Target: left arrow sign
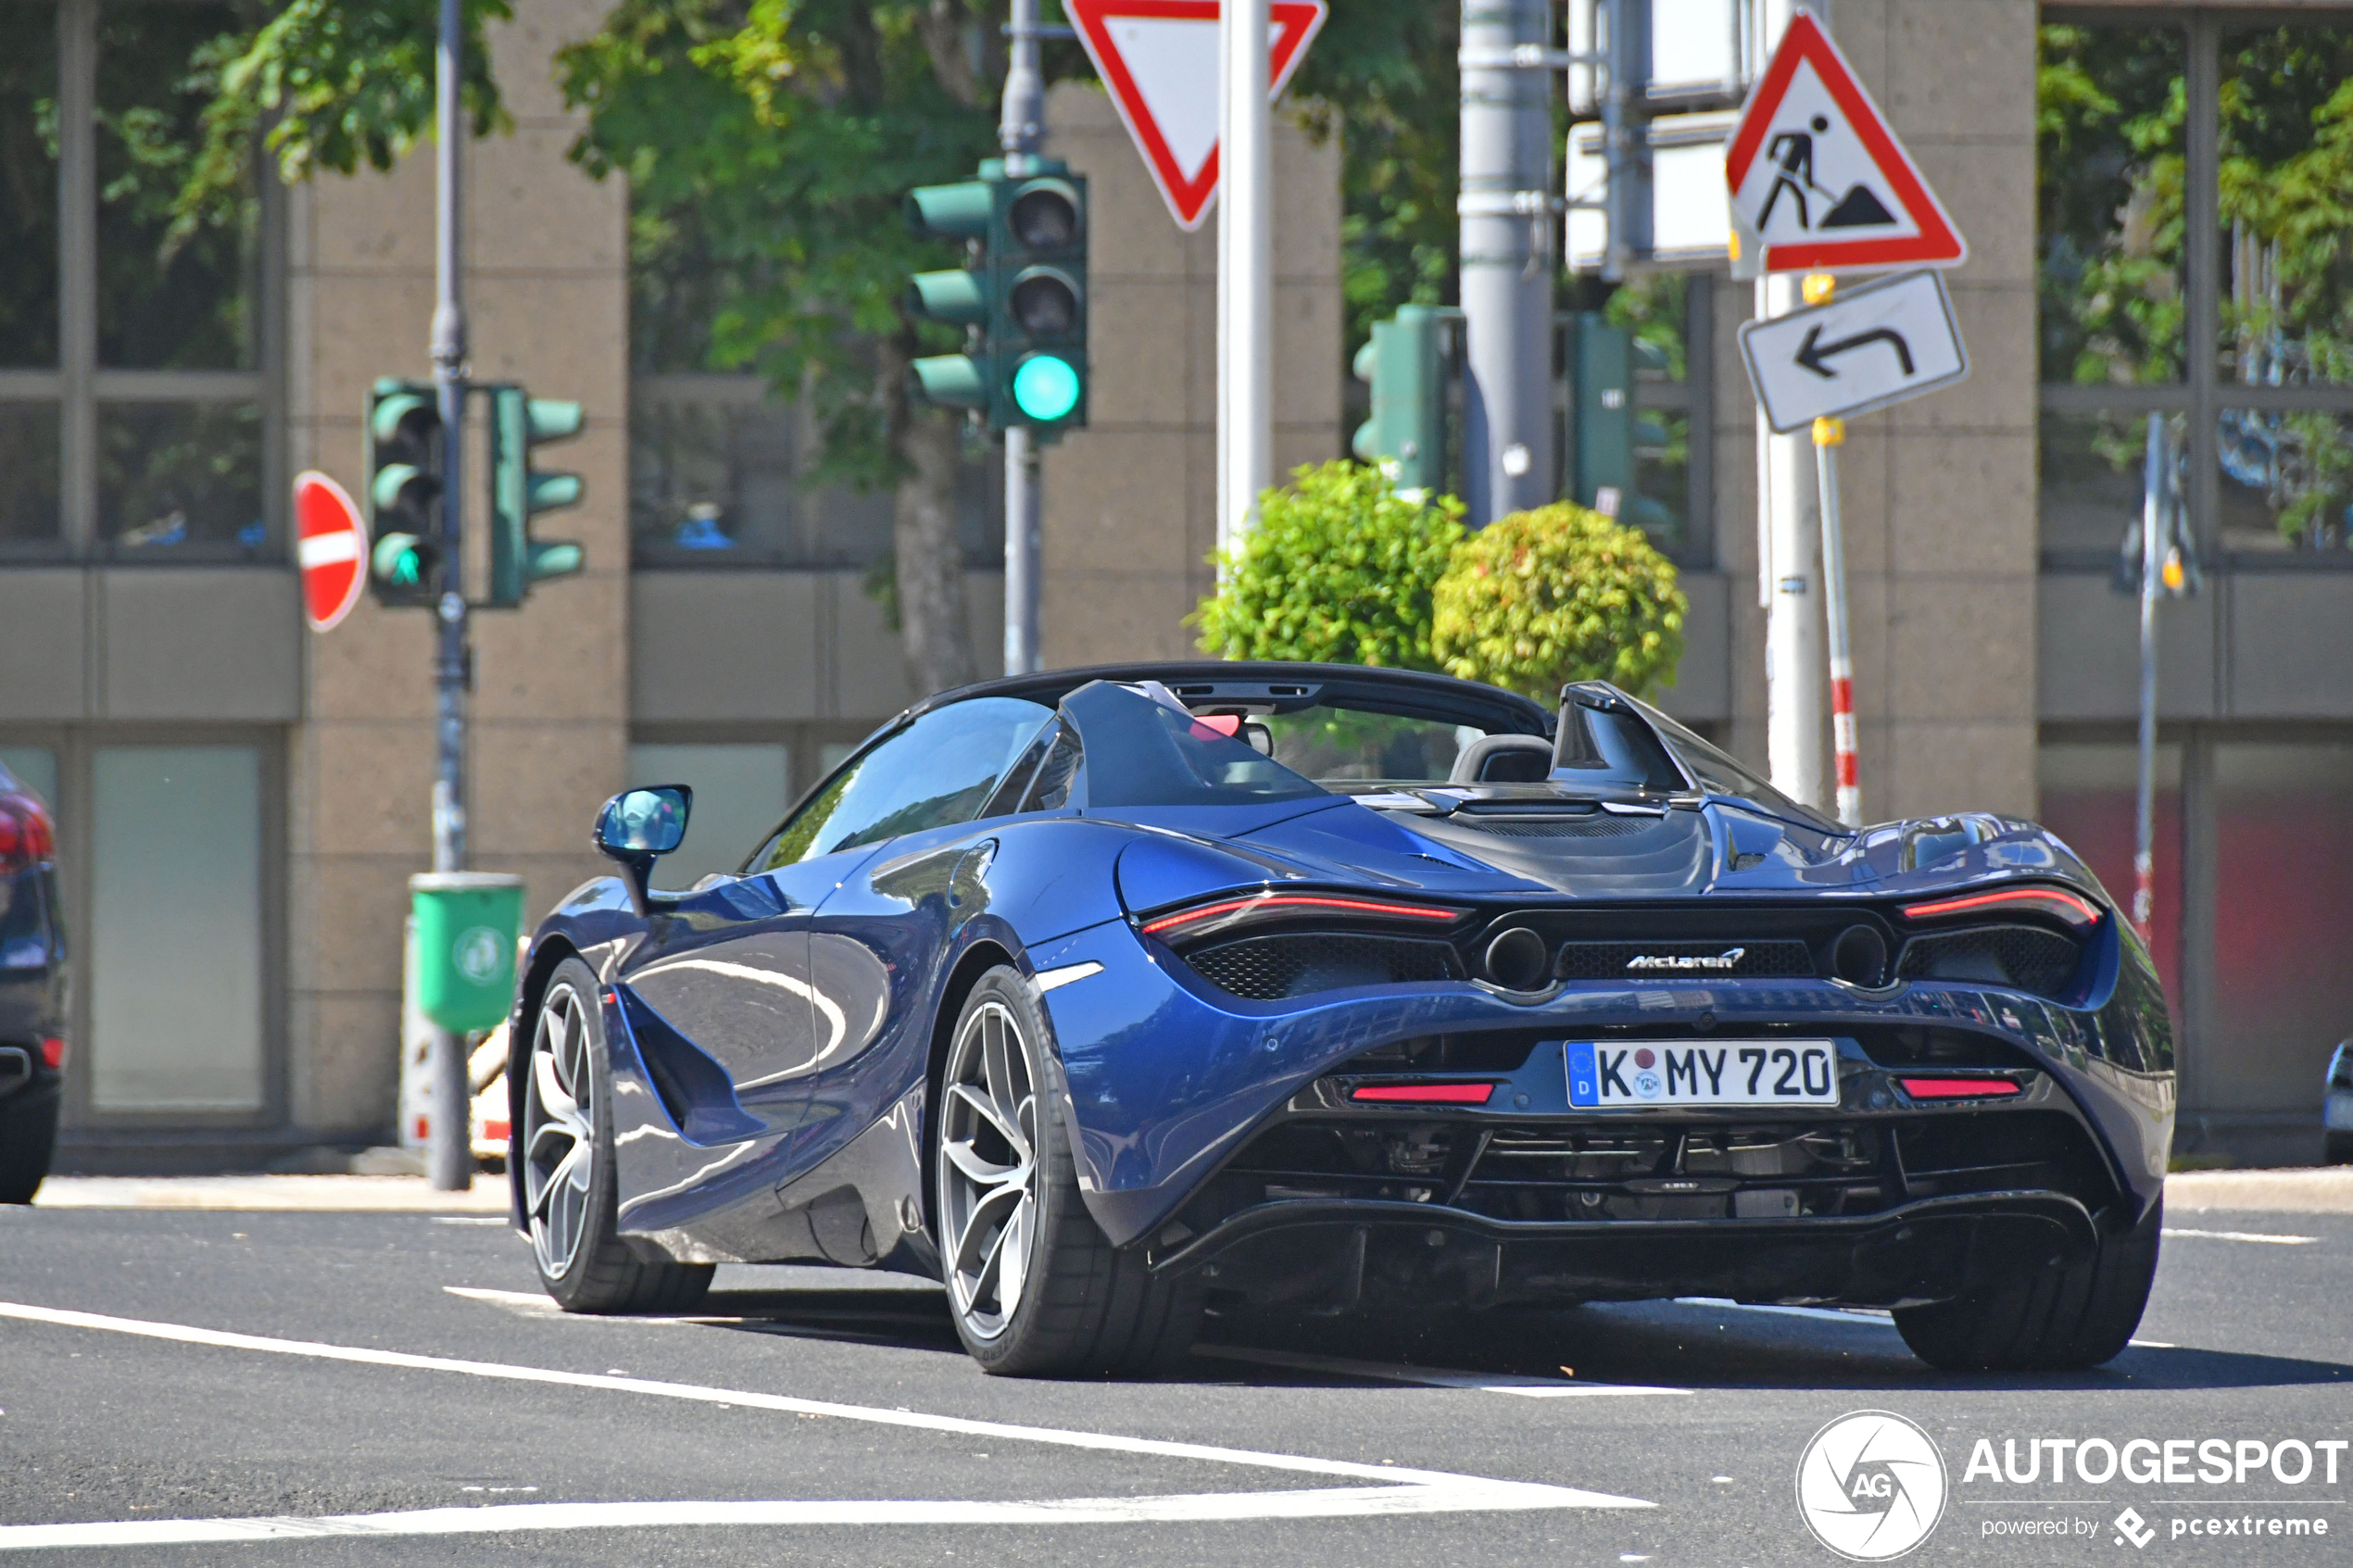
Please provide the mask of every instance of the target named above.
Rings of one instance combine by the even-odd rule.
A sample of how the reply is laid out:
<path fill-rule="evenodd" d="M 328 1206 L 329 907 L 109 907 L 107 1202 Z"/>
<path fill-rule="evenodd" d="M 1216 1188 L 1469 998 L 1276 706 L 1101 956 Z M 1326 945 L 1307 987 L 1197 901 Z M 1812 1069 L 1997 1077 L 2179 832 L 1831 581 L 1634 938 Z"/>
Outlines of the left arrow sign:
<path fill-rule="evenodd" d="M 1818 417 L 1856 414 L 1914 397 L 1965 378 L 1969 369 L 1941 275 L 1922 270 L 1841 293 L 1825 305 L 1745 324 L 1739 330 L 1743 356 L 1772 431 L 1785 433 L 1804 427 Z"/>

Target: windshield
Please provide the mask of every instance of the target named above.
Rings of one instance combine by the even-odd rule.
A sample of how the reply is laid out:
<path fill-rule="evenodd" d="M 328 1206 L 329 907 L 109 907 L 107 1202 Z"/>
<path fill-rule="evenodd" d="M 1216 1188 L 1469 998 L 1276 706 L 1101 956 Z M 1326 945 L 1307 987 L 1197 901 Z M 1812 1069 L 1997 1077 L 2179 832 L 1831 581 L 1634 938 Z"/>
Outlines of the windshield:
<path fill-rule="evenodd" d="M 1314 797 L 1324 793 L 1316 784 L 1234 734 L 1235 729 L 1187 714 L 1171 696 L 1161 701 L 1137 688 L 1097 681 L 1065 696 L 1062 709 L 1075 723 L 1084 748 L 1087 807 L 1252 804 Z"/>

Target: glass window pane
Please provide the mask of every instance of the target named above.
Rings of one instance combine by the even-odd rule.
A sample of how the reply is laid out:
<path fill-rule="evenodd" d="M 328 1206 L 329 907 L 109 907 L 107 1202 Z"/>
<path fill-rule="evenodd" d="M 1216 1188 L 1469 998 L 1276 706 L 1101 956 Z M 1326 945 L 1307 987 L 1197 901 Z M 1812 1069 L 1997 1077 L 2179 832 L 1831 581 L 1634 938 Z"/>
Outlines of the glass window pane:
<path fill-rule="evenodd" d="M 2134 866 L 2137 839 L 2137 746 L 2113 744 L 2051 744 L 2038 751 L 2039 819 L 2082 859 L 2128 914 L 2138 884 Z M 2181 747 L 2163 744 L 2157 750 L 2153 850 L 2154 871 L 2151 953 L 2178 1019 L 2181 1006 L 2182 898 Z"/>
<path fill-rule="evenodd" d="M 45 747 L 0 746 L 0 768 L 14 777 L 19 784 L 30 789 L 55 813 L 57 800 L 57 753 Z"/>
<path fill-rule="evenodd" d="M 2045 564 L 2078 570 L 2113 568 L 2128 546 L 2128 533 L 2135 544 L 2144 507 L 2146 414 L 2120 410 L 2092 413 L 2045 412 L 2041 417 L 2039 520 L 2041 549 Z M 2172 419 L 2178 450 L 2181 418 Z"/>
<path fill-rule="evenodd" d="M 2183 90 L 2186 35 L 2183 28 L 2053 25 L 2041 28 L 2038 69 L 2038 262 L 2042 323 L 2041 376 L 2045 381 L 2093 383 L 2179 381 L 2184 309 L 2181 271 L 2184 172 Z"/>
<path fill-rule="evenodd" d="M 44 367 L 57 363 L 58 339 L 58 226 L 57 105 L 57 6 L 54 0 L 0 0 L 0 366 Z"/>
<path fill-rule="evenodd" d="M 248 746 L 102 747 L 94 756 L 89 964 L 92 1102 L 100 1110 L 254 1110 L 262 1106 L 262 952 L 260 771 L 258 751 Z"/>
<path fill-rule="evenodd" d="M 2311 560 L 2342 559 L 2353 539 L 2353 416 L 2321 410 L 2270 411 L 2225 410 L 2218 419 L 2218 456 L 2221 476 L 2217 543 L 2224 551 L 2277 554 L 2297 551 Z"/>
<path fill-rule="evenodd" d="M 687 835 L 678 851 L 659 860 L 650 884 L 659 890 L 683 890 L 711 872 L 733 873 L 774 828 L 791 802 L 789 753 L 783 744 L 716 744 L 709 745 L 634 745 L 629 751 L 628 787 L 683 783 L 695 791 Z"/>
<path fill-rule="evenodd" d="M 2225 744 L 2216 749 L 2218 848 L 2212 1036 L 2191 1044 L 2205 1054 L 2202 1098 L 2214 1110 L 2297 1112 L 2315 1129 L 2324 1068 L 2334 1043 L 2353 1033 L 2353 966 L 2345 962 L 2343 934 L 2353 930 L 2353 822 L 2343 809 L 2345 781 L 2353 775 L 2353 745 Z"/>
<path fill-rule="evenodd" d="M 772 869 L 902 834 L 970 820 L 987 803 L 1000 779 L 1054 711 L 1040 705 L 1014 698 L 976 698 L 931 713 L 872 749 L 799 810 L 759 858 L 760 867 Z"/>
<path fill-rule="evenodd" d="M 0 403 L 0 551 L 13 546 L 39 545 L 58 539 L 60 532 L 60 409 L 56 403 Z"/>
<path fill-rule="evenodd" d="M 2347 192 L 2353 187 L 2353 29 L 2290 24 L 2225 32 L 2221 41 L 2220 211 L 2224 226 L 2218 374 L 2252 386 L 2322 383 L 2353 384 L 2353 261 L 2345 245 Z"/>
<path fill-rule="evenodd" d="M 213 557 L 253 555 L 266 544 L 261 495 L 261 422 L 255 406 L 165 403 L 108 403 L 98 408 L 99 528 L 114 553 L 140 558 L 168 558 L 176 551 Z"/>
<path fill-rule="evenodd" d="M 191 67 L 199 47 L 237 29 L 236 12 L 227 5 L 167 2 L 104 5 L 97 26 L 98 346 L 100 363 L 120 368 L 250 369 L 255 364 L 258 188 L 249 170 L 226 207 L 187 232 L 174 234 L 172 207 L 201 135 L 199 115 L 206 99 Z"/>

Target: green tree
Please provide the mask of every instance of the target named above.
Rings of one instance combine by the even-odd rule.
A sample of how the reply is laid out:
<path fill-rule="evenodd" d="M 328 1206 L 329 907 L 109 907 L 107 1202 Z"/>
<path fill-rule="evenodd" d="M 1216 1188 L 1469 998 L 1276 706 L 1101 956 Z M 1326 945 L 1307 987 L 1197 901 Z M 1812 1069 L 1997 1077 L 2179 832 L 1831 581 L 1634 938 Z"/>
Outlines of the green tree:
<path fill-rule="evenodd" d="M 1641 696 L 1672 676 L 1682 651 L 1681 627 L 1689 608 L 1673 566 L 1637 531 L 1583 507 L 1565 502 L 1508 515 L 1463 541 L 1434 592 L 1430 646 L 1446 672 L 1499 685 L 1550 704 L 1567 681 L 1603 679 Z"/>
<path fill-rule="evenodd" d="M 1450 495 L 1428 503 L 1406 500 L 1374 466 L 1337 461 L 1296 469 L 1290 485 L 1263 492 L 1259 521 L 1237 554 L 1218 558 L 1225 580 L 1218 594 L 1202 603 L 1194 616 L 1202 648 L 1234 658 L 1307 660 L 1437 670 L 1430 641 L 1432 593 L 1463 533 L 1461 503 Z"/>

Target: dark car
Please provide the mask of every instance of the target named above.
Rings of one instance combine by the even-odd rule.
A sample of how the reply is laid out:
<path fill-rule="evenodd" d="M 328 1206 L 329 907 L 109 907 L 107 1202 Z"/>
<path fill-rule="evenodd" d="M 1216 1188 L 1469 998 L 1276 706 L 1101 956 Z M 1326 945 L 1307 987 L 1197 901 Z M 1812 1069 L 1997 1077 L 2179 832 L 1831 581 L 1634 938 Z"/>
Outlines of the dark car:
<path fill-rule="evenodd" d="M 1971 815 L 1848 831 L 1793 802 L 1673 721 L 1604 684 L 1568 686 L 1557 709 L 1437 675 L 1315 665 L 1173 662 L 1007 678 L 932 697 L 877 732 L 727 875 L 677 896 L 648 893 L 646 872 L 685 830 L 687 791 L 634 791 L 608 804 L 595 836 L 624 871 L 573 892 L 535 933 L 510 1035 L 513 1202 L 549 1294 L 571 1311 L 679 1310 L 701 1294 L 717 1262 L 809 1260 L 939 1277 L 965 1348 L 992 1372 L 1141 1369 L 1181 1352 L 1203 1311 L 1340 1311 L 1388 1303 L 1466 1309 L 1682 1296 L 1886 1307 L 1917 1353 L 1943 1368 L 2076 1368 L 2117 1355 L 2139 1321 L 2155 1267 L 2174 1101 L 2170 1021 L 2147 953 L 2068 847 L 2026 821 Z"/>
<path fill-rule="evenodd" d="M 55 1144 L 62 1089 L 68 975 L 63 921 L 57 899 L 54 823 L 41 800 L 0 766 L 0 1203 L 29 1204 L 47 1173 Z"/>

